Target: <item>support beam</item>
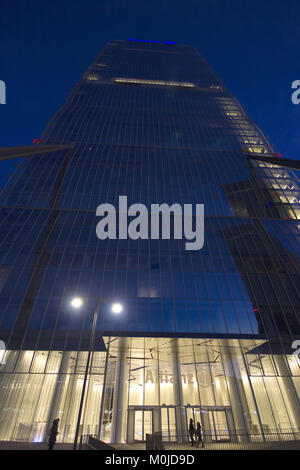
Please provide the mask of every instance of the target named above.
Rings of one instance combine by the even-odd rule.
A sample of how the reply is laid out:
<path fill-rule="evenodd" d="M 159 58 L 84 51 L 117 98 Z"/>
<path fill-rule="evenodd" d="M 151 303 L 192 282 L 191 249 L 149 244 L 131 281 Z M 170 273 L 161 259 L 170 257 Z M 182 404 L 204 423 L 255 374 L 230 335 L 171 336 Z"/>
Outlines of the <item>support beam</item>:
<path fill-rule="evenodd" d="M 127 358 L 128 348 L 128 342 L 127 338 L 122 337 L 119 338 L 118 353 L 116 368 L 116 373 L 114 386 L 113 405 L 111 439 L 110 443 L 120 443 L 124 441 L 125 435 L 125 423 L 127 408 L 128 384 L 128 362 Z"/>
<path fill-rule="evenodd" d="M 38 145 L 30 146 L 12 147 L 0 148 L 0 161 L 15 159 L 23 157 L 31 157 L 51 152 L 54 152 L 62 150 L 71 149 L 73 145 L 67 144 L 69 145 Z"/>
<path fill-rule="evenodd" d="M 270 154 L 270 156 L 263 155 L 247 154 L 246 153 L 247 158 L 261 161 L 274 164 L 280 166 L 298 170 L 300 169 L 300 161 L 298 160 L 288 159 L 279 157 L 275 157 Z"/>

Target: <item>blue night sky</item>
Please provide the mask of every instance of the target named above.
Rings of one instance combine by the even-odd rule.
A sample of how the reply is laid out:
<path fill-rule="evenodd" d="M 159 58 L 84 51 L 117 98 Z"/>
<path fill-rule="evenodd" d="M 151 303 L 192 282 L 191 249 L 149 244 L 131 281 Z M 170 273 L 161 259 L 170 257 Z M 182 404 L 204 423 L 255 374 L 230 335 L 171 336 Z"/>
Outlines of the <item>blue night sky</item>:
<path fill-rule="evenodd" d="M 7 93 L 7 105 L 0 105 L 0 146 L 27 145 L 40 136 L 45 125 L 54 112 L 63 102 L 68 92 L 107 41 L 114 39 L 136 38 L 189 44 L 198 48 L 225 83 L 230 91 L 236 96 L 283 156 L 287 158 L 300 158 L 300 106 L 291 103 L 291 82 L 300 78 L 300 0 L 277 1 L 247 0 L 162 0 L 140 1 L 112 0 L 84 1 L 54 0 L 47 2 L 32 0 L 2 0 L 0 10 L 0 80 L 6 81 Z M 13 164 L 0 162 L 0 187 Z"/>

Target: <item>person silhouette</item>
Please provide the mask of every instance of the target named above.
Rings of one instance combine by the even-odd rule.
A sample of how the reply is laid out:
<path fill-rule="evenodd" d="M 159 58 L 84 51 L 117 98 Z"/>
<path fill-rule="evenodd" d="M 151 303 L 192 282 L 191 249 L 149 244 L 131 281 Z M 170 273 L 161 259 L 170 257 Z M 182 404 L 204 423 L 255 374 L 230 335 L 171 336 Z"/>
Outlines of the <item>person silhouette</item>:
<path fill-rule="evenodd" d="M 189 425 L 189 433 L 191 441 L 191 446 L 194 446 L 195 444 L 194 436 L 195 432 L 194 423 L 193 425 L 193 420 L 191 417 Z"/>
<path fill-rule="evenodd" d="M 200 441 L 202 444 L 202 448 L 204 448 L 204 443 L 202 439 L 202 437 L 201 426 L 199 422 L 197 422 L 196 432 L 197 442 L 197 446 L 198 448 Z"/>
<path fill-rule="evenodd" d="M 58 425 L 60 420 L 58 418 L 54 420 L 51 428 L 49 434 L 48 449 L 51 450 L 52 450 L 56 441 L 56 439 L 58 432 Z"/>

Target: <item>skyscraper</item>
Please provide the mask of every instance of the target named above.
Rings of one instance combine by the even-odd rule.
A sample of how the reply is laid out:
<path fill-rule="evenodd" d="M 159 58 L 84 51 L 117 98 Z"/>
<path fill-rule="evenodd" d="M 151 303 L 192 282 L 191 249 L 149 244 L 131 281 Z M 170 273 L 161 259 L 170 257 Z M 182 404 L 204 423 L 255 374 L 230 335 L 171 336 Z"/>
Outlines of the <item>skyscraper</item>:
<path fill-rule="evenodd" d="M 5 363 L 1 364 L 0 415 L 0 440 L 44 440 L 53 418 L 60 418 L 60 440 L 70 442 L 84 434 L 95 434 L 107 442 L 131 442 L 145 439 L 146 433 L 161 431 L 166 442 L 186 440 L 188 419 L 200 421 L 207 440 L 247 441 L 264 437 L 269 433 L 286 431 L 295 436 L 300 424 L 299 406 L 300 372 L 298 355 L 293 355 L 292 342 L 300 338 L 299 247 L 300 223 L 300 183 L 292 163 L 276 153 L 267 139 L 194 47 L 165 42 L 130 40 L 111 41 L 101 51 L 49 123 L 39 143 L 29 150 L 4 189 L 1 200 L 0 337 L 6 344 Z M 151 204 L 205 204 L 204 245 L 201 250 L 186 250 L 184 240 L 164 237 L 131 239 L 122 236 L 101 240 L 96 236 L 97 207 L 104 202 L 118 208 L 119 196 L 127 196 L 128 205 L 138 203 L 150 208 Z"/>

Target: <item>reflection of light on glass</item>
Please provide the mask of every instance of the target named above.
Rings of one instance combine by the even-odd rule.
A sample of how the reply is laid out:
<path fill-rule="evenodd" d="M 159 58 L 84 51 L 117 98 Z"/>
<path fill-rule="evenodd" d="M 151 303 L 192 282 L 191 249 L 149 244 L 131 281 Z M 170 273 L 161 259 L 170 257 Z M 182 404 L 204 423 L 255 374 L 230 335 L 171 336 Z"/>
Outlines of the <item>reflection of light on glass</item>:
<path fill-rule="evenodd" d="M 142 384 L 134 384 L 130 386 L 130 390 L 133 391 L 140 391 L 140 387 L 144 387 L 143 386 Z"/>
<path fill-rule="evenodd" d="M 149 390 L 149 388 L 153 388 L 156 386 L 154 385 L 156 384 L 147 382 L 146 384 L 145 382 L 145 387 L 146 385 Z"/>

